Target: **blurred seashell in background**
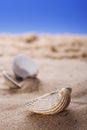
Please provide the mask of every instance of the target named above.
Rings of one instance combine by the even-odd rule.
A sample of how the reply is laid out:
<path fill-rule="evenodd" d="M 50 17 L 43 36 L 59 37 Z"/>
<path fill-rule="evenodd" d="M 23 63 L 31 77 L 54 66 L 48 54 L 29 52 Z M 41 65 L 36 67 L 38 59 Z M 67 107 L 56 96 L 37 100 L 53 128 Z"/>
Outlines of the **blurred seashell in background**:
<path fill-rule="evenodd" d="M 26 81 L 26 79 L 30 79 L 33 80 L 33 83 L 34 81 L 39 81 L 36 77 L 38 73 L 38 68 L 35 62 L 31 58 L 29 58 L 27 56 L 24 55 L 19 55 L 17 56 L 13 59 L 13 62 L 12 65 L 13 65 L 13 68 L 12 67 L 13 75 L 10 74 L 10 73 L 4 70 L 3 72 L 3 75 L 4 75 L 6 82 L 6 83 L 9 86 L 9 88 L 20 88 L 24 86 L 28 87 L 28 81 L 30 82 L 30 80 L 27 80 L 27 82 L 24 82 L 24 81 Z M 23 81 L 23 84 L 22 81 Z M 32 87 L 31 90 L 32 90 Z M 25 83 L 25 84 L 24 84 Z M 26 84 L 27 84 L 27 85 Z"/>
<path fill-rule="evenodd" d="M 19 78 L 25 79 L 31 77 L 36 77 L 38 73 L 38 68 L 35 62 L 30 58 L 24 55 L 18 55 L 20 56 L 16 56 L 13 61 L 13 71 L 16 77 L 21 77 Z"/>

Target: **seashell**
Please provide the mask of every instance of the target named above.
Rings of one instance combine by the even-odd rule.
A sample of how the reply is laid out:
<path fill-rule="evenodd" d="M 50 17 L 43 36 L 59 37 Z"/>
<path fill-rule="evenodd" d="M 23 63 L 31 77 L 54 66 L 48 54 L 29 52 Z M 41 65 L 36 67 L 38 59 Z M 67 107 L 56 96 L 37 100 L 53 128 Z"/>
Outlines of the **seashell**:
<path fill-rule="evenodd" d="M 11 75 L 6 71 L 3 71 L 3 74 L 6 80 L 7 82 L 8 80 L 7 84 L 8 83 L 10 88 L 21 88 L 21 86 L 17 81 L 13 79 Z"/>
<path fill-rule="evenodd" d="M 70 102 L 71 98 L 71 90 L 72 92 L 71 88 L 62 88 L 58 93 L 58 90 L 54 92 L 49 93 L 42 96 L 31 101 L 26 104 L 27 107 L 29 111 L 34 113 L 46 115 L 50 115 L 61 112 L 62 111 L 66 109 Z"/>
<path fill-rule="evenodd" d="M 13 61 L 13 71 L 17 79 L 18 77 L 24 79 L 25 79 L 29 77 L 36 77 L 36 76 L 38 73 L 38 68 L 35 62 L 30 58 L 24 55 L 19 55 L 18 57 L 17 55 Z"/>

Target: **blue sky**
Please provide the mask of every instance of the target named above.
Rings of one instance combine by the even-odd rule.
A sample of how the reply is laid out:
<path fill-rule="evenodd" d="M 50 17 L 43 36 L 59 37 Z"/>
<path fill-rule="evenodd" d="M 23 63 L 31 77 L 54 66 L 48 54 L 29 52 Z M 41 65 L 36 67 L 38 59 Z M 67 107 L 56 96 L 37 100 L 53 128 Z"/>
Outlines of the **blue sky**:
<path fill-rule="evenodd" d="M 60 33 L 68 33 L 83 34 L 87 34 L 87 0 L 0 0 L 0 33 L 23 33 L 27 32 L 46 33 L 53 33 L 51 34 Z"/>

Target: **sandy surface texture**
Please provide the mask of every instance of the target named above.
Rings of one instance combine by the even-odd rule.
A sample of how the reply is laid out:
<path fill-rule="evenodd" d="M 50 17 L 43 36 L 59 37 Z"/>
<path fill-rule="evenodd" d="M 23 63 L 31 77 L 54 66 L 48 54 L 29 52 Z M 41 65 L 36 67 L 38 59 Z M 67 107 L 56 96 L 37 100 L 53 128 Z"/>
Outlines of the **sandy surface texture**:
<path fill-rule="evenodd" d="M 33 35 L 13 36 L 8 35 L 0 35 L 0 56 L 14 56 L 20 53 L 25 53 L 25 54 L 30 56 L 34 58 L 42 58 L 59 59 L 66 59 L 64 58 L 73 59 L 86 59 L 87 61 L 87 36 L 80 36 L 66 35 L 60 36 L 55 35 L 57 36 L 43 35 L 39 36 Z"/>
<path fill-rule="evenodd" d="M 0 35 L 0 130 L 60 130 L 87 130 L 87 36 L 70 36 L 66 35 L 62 36 L 50 36 L 46 35 L 42 36 L 30 35 L 16 36 L 4 35 Z M 72 99 L 70 104 L 68 108 L 64 111 L 58 114 L 46 116 L 35 114 L 30 113 L 26 107 L 25 108 L 25 103 L 32 99 L 33 99 L 48 92 L 54 91 L 54 90 L 62 88 L 63 87 L 71 87 L 72 89 Z M 39 72 L 37 78 L 35 79 L 27 79 L 25 80 L 20 83 L 24 86 L 20 89 L 9 89 L 9 85 L 6 83 L 2 73 L 3 70 L 7 70 L 12 74 L 11 64 L 14 57 L 15 56 L 22 53 L 27 55 L 28 56 L 33 58 L 36 62 L 39 68 Z"/>

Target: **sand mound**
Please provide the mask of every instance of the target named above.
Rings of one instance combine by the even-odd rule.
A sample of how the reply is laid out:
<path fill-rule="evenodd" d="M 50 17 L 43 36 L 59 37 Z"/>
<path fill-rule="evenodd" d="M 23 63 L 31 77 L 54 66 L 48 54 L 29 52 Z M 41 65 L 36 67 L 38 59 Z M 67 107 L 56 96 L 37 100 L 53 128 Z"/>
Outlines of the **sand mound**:
<path fill-rule="evenodd" d="M 0 36 L 0 55 L 3 56 L 14 56 L 20 53 L 25 53 L 25 54 L 30 56 L 34 58 L 42 58 L 59 59 L 67 59 L 65 58 L 72 59 L 80 59 L 87 60 L 87 36 L 75 36 L 71 35 L 55 36 L 37 36 L 33 34 L 34 35 L 27 35 L 29 34 L 21 36 L 16 36 L 4 35 Z M 9 46 L 10 48 L 7 47 Z M 3 49 L 4 47 L 4 51 Z"/>

